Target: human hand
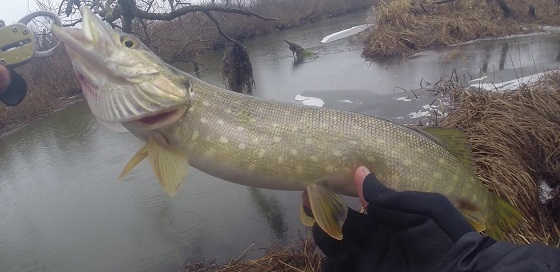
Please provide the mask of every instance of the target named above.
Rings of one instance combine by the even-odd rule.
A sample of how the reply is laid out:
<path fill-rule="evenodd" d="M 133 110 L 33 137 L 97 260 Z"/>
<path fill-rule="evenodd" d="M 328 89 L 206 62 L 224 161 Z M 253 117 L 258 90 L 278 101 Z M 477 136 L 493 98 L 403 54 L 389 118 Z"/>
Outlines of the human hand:
<path fill-rule="evenodd" d="M 474 231 L 466 220 L 443 195 L 431 193 L 413 192 L 398 192 L 386 187 L 365 167 L 360 167 L 355 171 L 354 183 L 363 206 L 367 208 L 367 215 L 349 209 L 348 216 L 343 227 L 344 240 L 340 241 L 332 239 L 316 225 L 312 228 L 315 242 L 328 258 L 323 268 L 326 271 L 437 271 L 455 242 L 466 233 Z"/>
<path fill-rule="evenodd" d="M 0 93 L 2 93 L 7 89 L 11 82 L 10 73 L 6 67 L 2 65 L 0 65 Z"/>

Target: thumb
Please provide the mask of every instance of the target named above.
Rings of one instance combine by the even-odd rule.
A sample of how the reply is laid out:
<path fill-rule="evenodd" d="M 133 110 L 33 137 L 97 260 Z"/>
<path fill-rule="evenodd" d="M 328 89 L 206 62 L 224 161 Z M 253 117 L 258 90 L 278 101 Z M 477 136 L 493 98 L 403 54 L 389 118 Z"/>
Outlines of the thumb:
<path fill-rule="evenodd" d="M 369 169 L 363 166 L 361 166 L 356 169 L 354 176 L 354 182 L 356 190 L 360 199 L 360 201 L 362 205 L 363 208 L 367 207 L 368 203 L 365 199 L 363 191 L 363 184 L 365 179 L 371 172 Z"/>

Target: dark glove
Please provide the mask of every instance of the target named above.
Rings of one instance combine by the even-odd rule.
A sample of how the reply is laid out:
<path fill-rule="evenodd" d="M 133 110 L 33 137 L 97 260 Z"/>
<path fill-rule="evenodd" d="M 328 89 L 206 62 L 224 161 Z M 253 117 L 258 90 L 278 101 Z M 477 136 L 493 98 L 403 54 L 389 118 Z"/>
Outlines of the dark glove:
<path fill-rule="evenodd" d="M 473 231 L 472 227 L 445 197 L 439 194 L 416 192 L 397 192 L 386 187 L 377 180 L 374 174 L 369 174 L 363 184 L 364 198 L 368 202 L 367 215 L 360 214 L 350 209 L 343 228 L 344 239 L 340 241 L 332 239 L 316 225 L 313 228 L 313 235 L 316 243 L 327 257 L 326 261 L 323 266 L 323 271 L 374 271 L 378 272 L 389 271 L 431 271 L 439 271 L 437 267 L 442 267 L 447 254 L 457 240 L 467 233 Z M 491 239 L 486 237 L 483 242 L 482 248 L 487 247 L 495 242 Z"/>
<path fill-rule="evenodd" d="M 27 94 L 27 85 L 24 79 L 13 70 L 9 69 L 9 78 L 4 74 L 0 80 L 7 81 L 10 77 L 9 85 L 4 87 L 0 92 L 0 99 L 5 105 L 10 106 L 15 106 L 21 103 Z M 4 70 L 2 73 L 6 73 Z"/>

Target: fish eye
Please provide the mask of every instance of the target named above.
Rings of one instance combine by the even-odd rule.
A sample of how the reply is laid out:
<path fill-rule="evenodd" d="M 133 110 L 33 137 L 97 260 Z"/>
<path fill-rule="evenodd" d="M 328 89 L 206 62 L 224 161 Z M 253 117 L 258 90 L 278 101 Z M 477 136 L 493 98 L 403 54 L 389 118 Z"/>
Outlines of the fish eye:
<path fill-rule="evenodd" d="M 136 44 L 132 39 L 128 38 L 123 38 L 122 40 L 122 44 L 126 46 L 128 48 L 133 48 L 137 45 Z"/>

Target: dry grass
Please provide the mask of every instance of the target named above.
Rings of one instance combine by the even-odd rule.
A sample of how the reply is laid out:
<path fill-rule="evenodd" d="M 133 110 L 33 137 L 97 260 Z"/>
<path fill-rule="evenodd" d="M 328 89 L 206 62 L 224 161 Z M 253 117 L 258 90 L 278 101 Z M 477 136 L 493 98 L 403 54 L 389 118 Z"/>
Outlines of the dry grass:
<path fill-rule="evenodd" d="M 560 12 L 558 8 L 558 4 L 550 0 L 535 0 L 531 1 L 515 0 L 504 0 L 511 10 L 507 17 L 496 0 L 457 0 L 444 4 L 435 4 L 430 0 L 391 0 L 389 1 L 382 1 L 375 7 L 377 16 L 377 24 L 367 40 L 363 55 L 370 58 L 381 58 L 395 56 L 407 56 L 424 49 L 440 47 L 480 38 L 502 36 L 527 32 L 539 24 L 560 25 Z M 529 16 L 529 5 L 534 6 L 536 13 L 536 17 Z"/>
<path fill-rule="evenodd" d="M 224 265 L 218 265 L 212 262 L 208 263 L 193 263 L 186 265 L 185 272 L 249 272 L 273 271 L 278 272 L 314 272 L 319 271 L 320 264 L 322 258 L 317 251 L 317 248 L 312 239 L 306 239 L 291 247 L 275 247 L 268 249 L 264 255 L 257 259 L 242 261 L 246 252 L 239 257 Z"/>
<path fill-rule="evenodd" d="M 539 184 L 544 181 L 554 188 L 560 187 L 560 74 L 556 73 L 546 77 L 534 85 L 524 87 L 514 92 L 496 93 L 458 88 L 449 93 L 457 106 L 440 125 L 444 127 L 456 127 L 464 130 L 473 149 L 473 155 L 476 173 L 489 188 L 511 202 L 521 210 L 526 222 L 516 233 L 511 233 L 510 240 L 519 243 L 530 243 L 539 242 L 552 246 L 560 246 L 560 222 L 559 209 L 560 195 L 543 205 L 539 199 Z"/>

